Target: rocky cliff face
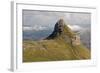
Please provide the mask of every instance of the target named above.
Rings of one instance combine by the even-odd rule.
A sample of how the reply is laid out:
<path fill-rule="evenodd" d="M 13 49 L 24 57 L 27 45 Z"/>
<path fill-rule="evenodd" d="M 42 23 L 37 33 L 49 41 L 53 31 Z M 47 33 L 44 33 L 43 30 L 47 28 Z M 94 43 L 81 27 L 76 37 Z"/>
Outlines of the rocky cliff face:
<path fill-rule="evenodd" d="M 54 30 L 51 35 L 50 35 L 45 39 L 52 39 L 58 36 L 59 36 L 63 33 L 64 29 L 64 21 L 65 20 L 61 19 L 55 24 Z"/>

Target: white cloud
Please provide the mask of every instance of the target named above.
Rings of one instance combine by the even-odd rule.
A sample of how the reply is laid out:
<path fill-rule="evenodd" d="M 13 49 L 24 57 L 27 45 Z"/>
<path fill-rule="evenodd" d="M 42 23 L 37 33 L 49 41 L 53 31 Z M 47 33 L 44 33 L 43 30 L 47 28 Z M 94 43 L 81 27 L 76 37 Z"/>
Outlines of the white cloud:
<path fill-rule="evenodd" d="M 80 26 L 76 25 L 68 25 L 68 27 L 74 31 L 78 31 L 84 29 Z"/>
<path fill-rule="evenodd" d="M 66 13 L 66 15 L 65 15 L 67 20 L 72 24 L 74 24 L 75 26 L 75 24 L 83 26 L 84 25 L 82 24 L 87 25 L 91 23 L 91 14 L 87 13 Z"/>
<path fill-rule="evenodd" d="M 46 30 L 47 28 L 43 26 L 36 26 L 32 27 L 24 26 L 23 28 L 24 32 L 26 30 L 33 30 L 37 31 L 42 30 Z"/>
<path fill-rule="evenodd" d="M 32 30 L 37 31 L 44 30 L 48 30 L 49 28 L 45 26 L 34 25 L 36 26 L 32 27 L 34 26 L 24 26 L 23 29 L 24 31 L 29 30 L 27 31 Z M 74 31 L 84 30 L 83 29 L 81 26 L 77 25 L 67 25 L 68 27 Z"/>
<path fill-rule="evenodd" d="M 25 26 L 24 25 L 23 30 L 32 30 L 32 27 L 28 27 L 27 25 L 27 27 Z"/>

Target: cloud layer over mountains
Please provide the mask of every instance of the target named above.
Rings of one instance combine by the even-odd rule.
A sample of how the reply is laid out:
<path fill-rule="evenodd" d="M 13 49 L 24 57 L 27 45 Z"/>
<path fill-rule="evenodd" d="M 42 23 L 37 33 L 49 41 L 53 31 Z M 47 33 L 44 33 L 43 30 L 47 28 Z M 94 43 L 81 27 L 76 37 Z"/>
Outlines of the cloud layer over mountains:
<path fill-rule="evenodd" d="M 74 31 L 78 31 L 80 32 L 80 36 L 82 41 L 86 46 L 90 48 L 91 41 L 90 43 L 91 37 L 90 39 L 91 35 L 91 14 L 89 13 L 82 13 L 66 12 L 57 12 L 41 11 L 27 10 L 23 10 L 23 39 L 32 39 L 36 40 L 39 39 L 46 37 L 51 34 L 57 21 L 61 18 L 63 18 L 68 27 L 72 29 Z"/>
<path fill-rule="evenodd" d="M 51 12 L 47 11 L 49 12 L 45 11 L 37 11 L 27 10 L 23 10 L 23 29 L 26 30 L 40 30 L 53 29 L 55 23 L 61 18 L 63 18 L 68 25 L 69 23 L 69 27 L 70 27 L 74 30 L 79 30 L 83 28 L 85 29 L 86 28 L 90 28 L 91 20 L 91 14 L 89 13 L 77 13 L 69 12 L 71 13 L 65 12 Z"/>

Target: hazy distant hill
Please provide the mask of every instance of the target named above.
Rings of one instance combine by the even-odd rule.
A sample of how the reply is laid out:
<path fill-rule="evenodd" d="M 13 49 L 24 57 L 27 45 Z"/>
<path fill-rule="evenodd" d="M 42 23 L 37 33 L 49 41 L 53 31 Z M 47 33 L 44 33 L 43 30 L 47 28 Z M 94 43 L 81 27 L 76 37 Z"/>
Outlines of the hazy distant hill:
<path fill-rule="evenodd" d="M 49 61 L 64 60 L 77 60 L 86 59 L 90 59 L 91 55 L 90 54 L 89 48 L 88 50 L 85 46 L 83 46 L 79 38 L 76 33 L 73 32 L 65 23 L 63 19 L 61 19 L 55 24 L 54 31 L 49 35 L 47 35 L 49 36 L 41 40 L 36 41 L 30 40 L 23 40 L 23 61 L 26 62 L 44 61 Z"/>

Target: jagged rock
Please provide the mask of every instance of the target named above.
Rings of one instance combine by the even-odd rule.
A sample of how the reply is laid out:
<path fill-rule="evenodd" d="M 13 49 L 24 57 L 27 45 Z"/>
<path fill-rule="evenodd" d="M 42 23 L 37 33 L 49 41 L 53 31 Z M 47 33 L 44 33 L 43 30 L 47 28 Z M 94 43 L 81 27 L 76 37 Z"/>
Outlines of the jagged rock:
<path fill-rule="evenodd" d="M 78 45 L 80 45 L 80 37 L 77 35 L 75 35 L 71 40 L 71 42 L 73 46 Z"/>
<path fill-rule="evenodd" d="M 54 30 L 51 35 L 50 35 L 45 39 L 52 39 L 62 34 L 64 27 L 64 21 L 65 20 L 61 19 L 55 24 Z"/>

